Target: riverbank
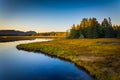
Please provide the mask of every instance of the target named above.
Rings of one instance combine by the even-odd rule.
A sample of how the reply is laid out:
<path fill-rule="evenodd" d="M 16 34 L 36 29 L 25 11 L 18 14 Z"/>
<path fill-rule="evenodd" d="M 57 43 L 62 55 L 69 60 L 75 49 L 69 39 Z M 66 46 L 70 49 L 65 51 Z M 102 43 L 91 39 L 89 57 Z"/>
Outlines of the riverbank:
<path fill-rule="evenodd" d="M 120 67 L 119 69 L 120 63 L 120 39 L 67 39 L 69 40 L 63 39 L 64 40 L 60 39 L 62 40 L 56 40 L 45 42 L 38 42 L 26 44 L 21 44 L 17 46 L 18 49 L 22 50 L 38 52 L 42 52 L 51 56 L 58 57 L 69 61 L 74 63 L 78 66 L 84 68 L 87 72 L 96 79 L 99 80 L 120 80 Z M 112 43 L 118 43 L 116 44 L 110 44 Z M 108 44 L 104 44 L 105 43 L 110 43 Z M 101 43 L 103 44 L 99 44 L 100 43 Z"/>
<path fill-rule="evenodd" d="M 38 38 L 66 38 L 63 36 L 0 36 L 0 42 L 9 42 L 13 41 L 26 40 L 30 40 Z"/>

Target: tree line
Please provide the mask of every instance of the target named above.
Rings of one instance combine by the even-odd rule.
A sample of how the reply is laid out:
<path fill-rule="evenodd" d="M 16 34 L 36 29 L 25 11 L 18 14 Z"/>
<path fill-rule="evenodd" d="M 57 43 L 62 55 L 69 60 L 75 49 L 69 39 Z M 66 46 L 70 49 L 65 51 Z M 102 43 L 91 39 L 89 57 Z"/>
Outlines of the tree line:
<path fill-rule="evenodd" d="M 90 19 L 86 18 L 83 18 L 80 24 L 74 25 L 76 24 L 73 24 L 70 30 L 70 34 L 69 38 L 120 38 L 120 25 L 112 25 L 110 16 L 108 19 L 106 18 L 103 19 L 102 23 L 99 23 L 96 18 L 88 18 Z"/>
<path fill-rule="evenodd" d="M 31 35 L 34 36 L 66 36 L 66 32 L 46 32 L 42 33 L 38 33 Z"/>

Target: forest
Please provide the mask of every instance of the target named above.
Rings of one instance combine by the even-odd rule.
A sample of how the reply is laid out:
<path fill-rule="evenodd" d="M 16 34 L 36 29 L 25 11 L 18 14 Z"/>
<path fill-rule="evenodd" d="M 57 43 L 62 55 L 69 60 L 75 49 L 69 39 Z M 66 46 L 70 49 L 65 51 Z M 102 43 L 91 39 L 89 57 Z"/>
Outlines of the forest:
<path fill-rule="evenodd" d="M 80 38 L 120 38 L 120 25 L 112 25 L 111 18 L 109 17 L 108 19 L 106 18 L 105 17 L 101 23 L 98 22 L 96 18 L 88 18 L 90 19 L 86 18 L 83 18 L 80 24 L 74 25 L 76 24 L 73 24 L 70 30 L 70 33 L 69 38 L 77 38 L 75 39 Z"/>

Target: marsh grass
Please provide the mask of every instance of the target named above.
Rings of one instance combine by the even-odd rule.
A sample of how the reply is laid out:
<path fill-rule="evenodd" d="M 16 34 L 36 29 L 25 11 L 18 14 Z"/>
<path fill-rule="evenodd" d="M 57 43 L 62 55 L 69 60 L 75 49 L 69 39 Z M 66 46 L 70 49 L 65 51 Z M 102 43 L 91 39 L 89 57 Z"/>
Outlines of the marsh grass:
<path fill-rule="evenodd" d="M 26 44 L 21 44 L 16 47 L 19 49 L 30 51 L 39 52 L 44 52 L 46 54 L 57 57 L 68 60 L 74 63 L 78 66 L 83 68 L 87 71 L 88 71 L 91 76 L 94 76 L 95 79 L 100 80 L 120 80 L 120 43 L 120 39 L 63 39 L 59 40 L 55 40 L 46 42 L 38 42 Z M 98 42 L 109 42 L 109 44 L 98 44 Z M 110 44 L 113 42 L 118 42 L 118 44 Z"/>

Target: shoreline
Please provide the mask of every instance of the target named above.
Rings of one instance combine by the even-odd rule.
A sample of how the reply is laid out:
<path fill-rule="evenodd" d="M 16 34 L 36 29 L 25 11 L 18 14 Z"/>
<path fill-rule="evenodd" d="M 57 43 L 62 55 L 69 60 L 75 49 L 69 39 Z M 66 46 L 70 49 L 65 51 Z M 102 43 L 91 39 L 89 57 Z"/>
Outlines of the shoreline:
<path fill-rule="evenodd" d="M 83 66 L 79 65 L 74 61 L 71 60 L 71 59 L 59 56 L 56 55 L 52 55 L 48 53 L 41 51 L 32 51 L 28 50 L 30 51 L 24 49 L 20 49 L 16 47 L 18 50 L 23 50 L 24 51 L 38 53 L 39 54 L 40 53 L 48 56 L 52 58 L 57 58 L 68 62 L 73 63 L 76 67 L 81 69 L 85 71 L 89 76 L 93 78 L 93 80 L 97 80 L 96 79 L 95 75 L 91 75 L 89 71 L 90 70 L 88 70 Z"/>
<path fill-rule="evenodd" d="M 114 60 L 112 60 L 112 57 L 111 54 L 117 56 L 119 53 L 118 54 L 113 54 L 111 53 L 111 54 L 108 54 L 106 53 L 106 54 L 103 54 L 102 55 L 100 54 L 100 55 L 96 55 L 96 54 L 85 54 L 85 55 L 82 54 L 82 52 L 80 52 L 79 54 L 73 53 L 72 52 L 65 50 L 65 52 L 62 53 L 63 50 L 64 50 L 64 48 L 66 48 L 66 46 L 65 45 L 68 44 L 68 47 L 69 47 L 69 44 L 70 44 L 70 46 L 72 45 L 70 43 L 63 43 L 63 41 L 66 41 L 67 42 L 68 41 L 69 42 L 69 41 L 73 41 L 72 43 L 74 43 L 76 41 L 76 42 L 78 41 L 78 42 L 81 42 L 82 40 L 80 41 L 80 40 L 76 40 L 74 41 L 74 40 L 55 40 L 55 41 L 49 41 L 49 42 L 35 42 L 35 43 L 21 44 L 16 46 L 17 49 L 19 49 L 19 50 L 25 50 L 25 51 L 36 52 L 39 53 L 39 52 L 42 52 L 43 54 L 50 56 L 50 57 L 55 57 L 55 58 L 58 58 L 66 61 L 68 61 L 75 64 L 74 65 L 76 65 L 77 67 L 83 69 L 85 72 L 87 72 L 92 78 L 96 80 L 113 80 L 114 78 L 115 80 L 119 80 L 119 77 L 117 78 L 117 76 L 116 75 L 114 76 L 114 75 L 111 76 L 112 73 L 110 73 L 110 75 L 109 74 L 107 74 L 110 71 L 106 72 L 106 70 L 102 72 L 99 72 L 102 71 L 102 67 L 104 69 L 104 66 L 107 67 L 109 71 L 109 66 L 108 67 L 106 63 L 108 63 L 111 64 L 111 62 L 109 62 L 109 59 L 110 59 L 110 61 L 112 60 L 115 63 Z M 95 39 L 96 41 L 95 40 L 96 44 L 95 43 L 88 42 L 89 44 L 92 44 L 90 46 L 94 46 L 95 45 L 95 46 L 104 46 L 104 45 L 108 47 L 110 46 L 110 47 L 112 46 L 115 45 L 116 47 L 120 47 L 120 45 L 119 44 L 97 44 L 97 41 L 103 41 L 104 42 L 108 41 L 108 42 L 112 42 L 115 41 L 115 42 L 119 42 L 119 39 L 116 40 L 113 39 L 112 40 L 108 40 L 109 39 L 101 40 L 101 39 L 100 40 L 98 39 L 97 40 Z M 75 50 L 76 49 L 76 47 L 80 47 L 75 45 L 75 46 L 73 46 L 74 44 L 72 46 L 73 46 L 73 49 L 74 51 L 77 51 L 77 50 Z M 85 41 L 89 41 L 90 40 L 91 41 L 91 40 L 94 40 L 94 39 L 85 39 Z M 105 56 L 103 59 L 102 56 L 106 55 L 107 54 L 108 56 Z M 113 71 L 114 71 L 114 65 L 113 65 Z M 64 48 L 62 48 L 62 50 L 61 50 L 61 47 L 64 47 Z M 80 56 L 75 56 L 80 54 Z M 92 59 L 95 60 L 95 61 L 92 61 Z M 57 45 L 61 45 L 61 47 Z M 80 48 L 84 48 L 84 46 Z M 104 64 L 104 60 L 106 60 Z M 107 61 L 107 58 L 108 58 L 108 61 Z M 37 45 L 39 45 L 38 47 Z M 33 46 L 32 48 L 31 46 Z M 119 52 L 119 50 L 117 52 Z M 79 58 L 81 59 L 79 60 Z M 102 64 L 103 66 L 101 66 Z M 82 43 L 81 43 L 82 46 Z M 65 44 L 65 45 L 62 45 Z M 59 47 L 60 47 L 60 50 Z M 119 73 L 118 73 L 119 76 Z M 38 44 L 38 43 L 40 43 Z M 100 47 L 100 48 L 102 48 Z M 71 54 L 69 55 L 69 54 Z M 118 57 L 119 58 L 119 56 Z M 111 57 L 109 58 L 109 57 Z M 82 60 L 82 59 L 84 59 Z M 96 62 L 96 61 L 98 61 Z M 99 69 L 101 69 L 99 70 Z M 84 40 L 83 40 L 84 41 Z M 94 41 L 93 41 L 94 42 Z M 63 43 L 63 44 L 62 43 Z M 84 44 L 83 44 L 84 45 Z M 86 44 L 85 44 L 86 45 Z M 65 46 L 65 47 L 64 46 Z M 88 47 L 89 48 L 89 47 Z M 74 48 L 75 48 L 75 49 Z M 107 49 L 107 48 L 106 48 Z M 109 49 L 109 48 L 108 48 Z M 84 50 L 84 49 L 83 50 Z M 116 50 L 116 49 L 115 49 Z M 90 51 L 89 51 L 90 52 Z M 114 52 L 114 51 L 113 51 Z M 116 52 L 116 51 L 115 51 Z M 72 54 L 71 53 L 72 53 Z M 117 58 L 117 57 L 116 57 Z M 91 61 L 92 61 L 92 62 Z M 103 62 L 102 61 L 103 61 Z M 99 65 L 100 65 L 100 66 Z M 116 70 L 116 69 L 115 69 Z M 119 69 L 118 70 L 119 70 Z"/>
<path fill-rule="evenodd" d="M 32 40 L 38 38 L 52 39 L 61 38 L 66 38 L 63 36 L 0 36 L 0 42 L 9 42 L 13 41 L 26 40 Z"/>

